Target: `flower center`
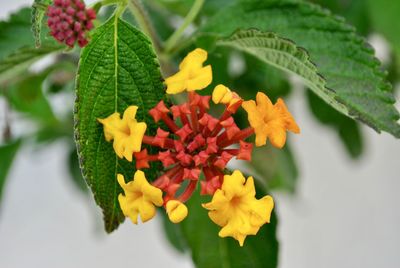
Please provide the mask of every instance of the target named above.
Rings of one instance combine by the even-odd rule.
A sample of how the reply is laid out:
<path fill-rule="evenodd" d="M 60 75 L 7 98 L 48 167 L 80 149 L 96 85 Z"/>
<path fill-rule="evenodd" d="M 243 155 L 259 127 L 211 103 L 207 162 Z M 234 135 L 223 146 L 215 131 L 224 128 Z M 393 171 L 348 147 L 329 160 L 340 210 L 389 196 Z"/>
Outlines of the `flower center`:
<path fill-rule="evenodd" d="M 231 206 L 234 208 L 238 208 L 240 205 L 242 201 L 242 198 L 238 196 L 234 196 L 230 201 Z"/>

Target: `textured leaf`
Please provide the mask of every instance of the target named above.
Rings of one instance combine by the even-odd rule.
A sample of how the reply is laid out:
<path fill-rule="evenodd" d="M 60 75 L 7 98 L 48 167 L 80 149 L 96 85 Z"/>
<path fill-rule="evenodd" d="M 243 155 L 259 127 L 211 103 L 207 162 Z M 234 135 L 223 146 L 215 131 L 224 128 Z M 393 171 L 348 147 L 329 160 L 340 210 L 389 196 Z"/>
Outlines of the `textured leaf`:
<path fill-rule="evenodd" d="M 11 166 L 15 156 L 21 144 L 21 140 L 17 140 L 10 143 L 2 145 L 0 145 L 0 160 L 1 158 L 0 165 L 0 201 L 1 201 L 3 189 L 8 172 Z"/>
<path fill-rule="evenodd" d="M 341 114 L 325 103 L 314 94 L 308 90 L 307 95 L 309 106 L 314 116 L 323 124 L 330 126 L 335 129 L 345 148 L 352 158 L 357 158 L 362 154 L 363 150 L 363 137 L 358 123 L 345 116 Z"/>
<path fill-rule="evenodd" d="M 77 78 L 75 113 L 75 125 L 76 141 L 83 174 L 94 195 L 96 202 L 103 210 L 106 231 L 111 232 L 125 219 L 119 207 L 117 197 L 121 190 L 116 179 L 117 172 L 123 174 L 127 180 L 133 177 L 134 164 L 118 158 L 114 152 L 111 143 L 105 141 L 102 126 L 97 122 L 97 118 L 104 118 L 115 112 L 122 113 L 130 105 L 138 105 L 137 120 L 147 122 L 149 132 L 154 127 L 149 119 L 148 110 L 155 106 L 164 95 L 164 89 L 158 63 L 150 42 L 146 36 L 132 26 L 115 17 L 111 17 L 107 22 L 95 30 L 91 41 L 87 47 L 82 51 Z M 146 175 L 152 179 L 150 173 Z"/>
<path fill-rule="evenodd" d="M 261 32 L 257 30 L 242 30 L 237 32 L 228 39 L 223 39 L 217 42 L 217 45 L 232 47 L 245 52 L 256 57 L 256 58 L 278 68 L 298 75 L 304 79 L 306 83 L 317 92 L 324 92 L 323 96 L 327 95 L 331 95 L 331 92 L 325 88 L 325 81 L 318 73 L 314 64 L 310 62 L 307 52 L 297 46 L 289 40 L 280 38 L 273 33 Z M 251 73 L 254 66 L 250 65 L 247 73 Z"/>
<path fill-rule="evenodd" d="M 318 91 L 313 88 L 314 92 L 339 111 L 372 127 L 378 132 L 382 130 L 391 133 L 396 137 L 400 137 L 400 126 L 397 122 L 399 114 L 393 105 L 395 100 L 391 91 L 391 86 L 387 83 L 385 75 L 380 69 L 380 63 L 374 57 L 373 50 L 366 44 L 364 39 L 355 34 L 355 30 L 340 19 L 329 12 L 313 4 L 294 0 L 268 0 L 264 1 L 248 0 L 240 0 L 228 6 L 223 8 L 202 27 L 198 30 L 198 38 L 209 36 L 226 38 L 238 29 L 256 28 L 262 31 L 273 31 L 281 37 L 289 38 L 309 52 L 312 60 L 316 65 L 320 74 L 324 77 L 327 83 L 326 87 L 330 90 Z"/>
<path fill-rule="evenodd" d="M 0 61 L 0 84 L 6 81 L 18 76 L 22 72 L 28 68 L 32 63 L 53 52 L 61 51 L 64 47 L 56 44 L 43 44 L 40 48 L 26 47 L 21 48 L 16 51 Z"/>
<path fill-rule="evenodd" d="M 200 203 L 208 202 L 210 198 L 200 197 L 198 190 L 187 203 L 189 214 L 187 218 L 179 224 L 165 223 L 169 225 L 167 232 L 173 232 L 179 235 L 174 237 L 183 240 L 178 242 L 175 240 L 171 241 L 176 245 L 188 245 L 195 265 L 199 268 L 221 267 L 228 268 L 239 267 L 237 268 L 245 267 L 276 268 L 278 261 L 278 242 L 276 238 L 276 232 L 277 218 L 274 211 L 271 218 L 271 223 L 263 226 L 255 236 L 248 236 L 245 241 L 244 246 L 240 247 L 238 242 L 231 237 L 225 238 L 219 238 L 218 233 L 221 228 L 211 221 L 205 209 L 201 207 Z M 258 188 L 257 193 L 261 196 L 266 195 Z"/>
<path fill-rule="evenodd" d="M 35 41 L 35 45 L 36 47 L 40 47 L 41 43 L 41 37 L 42 21 L 46 12 L 47 8 L 47 5 L 51 3 L 51 0 L 35 0 L 32 6 L 32 31 Z"/>

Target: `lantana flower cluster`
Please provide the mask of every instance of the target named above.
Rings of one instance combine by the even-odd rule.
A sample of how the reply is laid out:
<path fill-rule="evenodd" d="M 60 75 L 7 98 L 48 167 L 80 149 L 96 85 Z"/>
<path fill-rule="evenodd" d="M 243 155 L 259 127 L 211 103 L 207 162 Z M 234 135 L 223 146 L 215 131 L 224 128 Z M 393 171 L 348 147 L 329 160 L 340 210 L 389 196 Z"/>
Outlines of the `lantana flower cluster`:
<path fill-rule="evenodd" d="M 63 43 L 72 48 L 77 42 L 80 47 L 85 47 L 88 43 L 88 33 L 93 27 L 93 21 L 96 17 L 96 13 L 94 9 L 87 9 L 83 1 L 79 0 L 54 0 L 54 3 L 48 7 L 47 14 L 48 18 L 47 23 L 50 29 L 50 33 L 58 42 Z"/>
<path fill-rule="evenodd" d="M 244 101 L 239 95 L 223 85 L 216 85 L 211 96 L 195 93 L 210 85 L 212 81 L 212 69 L 210 65 L 202 66 L 207 58 L 207 52 L 201 49 L 195 49 L 186 56 L 179 66 L 179 71 L 165 80 L 167 94 L 187 94 L 187 101 L 180 104 L 168 105 L 161 100 L 149 113 L 156 123 L 162 122 L 164 127 L 159 127 L 154 136 L 146 135 L 146 122 L 139 122 L 135 119 L 136 111 L 141 107 L 133 106 L 128 107 L 121 118 L 120 113 L 115 113 L 103 119 L 97 119 L 103 126 L 106 140 L 112 142 L 114 150 L 119 157 L 135 163 L 136 169 L 133 180 L 128 182 L 120 173 L 117 179 L 125 194 L 119 194 L 119 203 L 124 214 L 137 224 L 139 215 L 143 223 L 155 217 L 157 207 L 164 207 L 169 218 L 174 223 L 178 223 L 185 219 L 189 212 L 185 203 L 193 194 L 198 186 L 201 194 L 212 196 L 211 201 L 201 205 L 206 209 L 211 220 L 221 227 L 219 237 L 232 236 L 242 246 L 247 235 L 255 235 L 262 225 L 269 222 L 274 203 L 273 198 L 268 195 L 256 200 L 254 181 L 252 177 L 246 178 L 239 169 L 229 173 L 226 168 L 230 160 L 234 158 L 245 161 L 251 161 L 253 146 L 247 139 L 255 134 L 255 146 L 264 146 L 269 139 L 273 146 L 280 148 L 284 146 L 286 139 L 286 131 L 299 132 L 299 128 L 281 98 L 274 105 L 262 91 L 257 93 L 256 100 Z M 150 167 L 150 162 L 160 162 L 164 169 L 154 181 L 150 182 L 146 179 L 143 170 Z M 247 112 L 250 126 L 243 129 L 236 125 L 233 116 L 241 107 Z M 216 118 L 209 113 L 210 103 L 224 106 L 224 112 Z M 158 154 L 150 154 L 144 145 L 157 147 Z"/>

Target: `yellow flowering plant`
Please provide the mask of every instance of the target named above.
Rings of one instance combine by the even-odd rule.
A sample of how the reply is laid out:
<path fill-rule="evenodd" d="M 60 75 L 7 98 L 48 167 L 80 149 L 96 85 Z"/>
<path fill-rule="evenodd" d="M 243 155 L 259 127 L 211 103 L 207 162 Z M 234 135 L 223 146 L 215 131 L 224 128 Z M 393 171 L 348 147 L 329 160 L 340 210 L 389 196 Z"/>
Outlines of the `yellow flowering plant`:
<path fill-rule="evenodd" d="M 156 123 L 163 122 L 165 127 L 159 127 L 154 136 L 143 135 L 147 123 L 135 121 L 137 106 L 128 106 L 121 120 L 119 113 L 114 113 L 103 119 L 97 119 L 103 126 L 105 140 L 110 141 L 114 138 L 113 147 L 118 157 L 124 157 L 131 162 L 134 157 L 136 170 L 133 181 L 126 184 L 122 175 L 118 173 L 118 181 L 125 193 L 118 196 L 120 206 L 125 216 L 130 218 L 136 225 L 138 216 L 145 222 L 155 216 L 155 207 L 163 205 L 171 222 L 178 223 L 184 220 L 190 212 L 184 203 L 193 195 L 197 187 L 200 187 L 200 194 L 212 196 L 212 201 L 202 206 L 209 211 L 209 218 L 222 228 L 218 235 L 222 237 L 232 236 L 243 247 L 246 236 L 255 235 L 264 224 L 269 223 L 274 203 L 272 197 L 267 195 L 258 200 L 254 197 L 256 193 L 253 177 L 246 179 L 240 170 L 236 170 L 231 174 L 225 169 L 232 158 L 251 162 L 253 143 L 245 141 L 254 134 L 256 147 L 265 145 L 268 136 L 273 146 L 281 148 L 285 145 L 287 129 L 299 134 L 299 128 L 281 98 L 274 106 L 266 95 L 261 92 L 257 93 L 257 104 L 252 100 L 244 101 L 239 95 L 223 85 L 217 85 L 213 91 L 212 96 L 200 95 L 194 92 L 204 89 L 212 83 L 211 65 L 203 66 L 208 54 L 205 50 L 197 48 L 184 58 L 177 73 L 165 79 L 168 94 L 178 94 L 187 91 L 188 101 L 168 107 L 162 100 L 148 112 Z M 150 167 L 149 162 L 161 162 L 164 169 L 150 186 L 142 170 Z M 241 130 L 236 124 L 233 116 L 241 106 L 247 111 L 250 126 Z M 216 104 L 223 104 L 225 109 L 221 116 L 215 117 L 207 112 L 210 108 L 210 98 Z M 158 154 L 148 154 L 148 148 L 141 148 L 141 144 L 158 148 Z"/>
<path fill-rule="evenodd" d="M 176 249 L 189 253 L 196 267 L 247 267 L 278 268 L 279 240 L 286 234 L 279 224 L 280 219 L 287 220 L 278 208 L 286 201 L 279 192 L 296 194 L 301 169 L 296 162 L 308 163 L 306 141 L 311 136 L 331 137 L 307 122 L 310 118 L 302 112 L 304 104 L 310 108 L 311 115 L 334 132 L 352 159 L 363 155 L 364 141 L 360 123 L 400 138 L 399 114 L 394 105 L 396 99 L 389 82 L 397 82 L 395 59 L 398 53 L 395 4 L 393 21 L 389 23 L 384 9 L 385 23 L 381 24 L 373 10 L 392 2 L 365 1 L 352 5 L 348 3 L 329 4 L 329 8 L 344 15 L 358 30 L 320 6 L 328 4 L 321 0 L 173 0 L 92 0 L 34 0 L 31 8 L 22 9 L 0 23 L 0 105 L 6 112 L 0 116 L 0 128 L 4 129 L 0 146 L 0 198 L 13 159 L 21 146 L 34 143 L 46 145 L 55 140 L 69 139 L 67 161 L 72 181 L 86 194 L 92 194 L 94 201 L 102 210 L 105 232 L 112 233 L 126 220 L 125 229 L 130 231 L 145 230 L 154 223 L 162 223 L 167 238 Z M 393 60 L 382 66 L 362 36 L 373 36 L 382 25 L 391 25 L 393 33 L 385 28 L 379 33 L 392 43 Z M 123 261 L 128 265 L 153 267 L 156 260 L 139 251 Z M 136 258 L 141 254 L 147 257 L 143 266 Z M 132 237 L 132 243 L 144 243 L 138 237 Z M 323 147 L 313 142 L 312 152 Z M 384 69 L 391 65 L 389 81 Z M 374 17 L 368 25 L 363 25 L 369 15 Z M 25 191 L 20 203 L 26 204 Z M 2 10 L 10 1 L 2 1 Z M 51 54 L 38 64 L 32 64 Z M 325 150 L 319 159 L 327 157 Z M 307 177 L 315 174 L 307 170 Z M 73 105 L 73 121 L 70 111 Z M 14 119 L 23 121 L 14 124 Z"/>

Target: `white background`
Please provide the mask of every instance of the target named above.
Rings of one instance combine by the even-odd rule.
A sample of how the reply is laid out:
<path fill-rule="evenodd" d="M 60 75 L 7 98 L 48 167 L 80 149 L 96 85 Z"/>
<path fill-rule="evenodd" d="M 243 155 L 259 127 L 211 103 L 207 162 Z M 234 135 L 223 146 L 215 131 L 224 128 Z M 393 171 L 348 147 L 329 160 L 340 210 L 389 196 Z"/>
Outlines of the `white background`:
<path fill-rule="evenodd" d="M 288 100 L 290 108 L 302 129 L 302 135 L 290 135 L 301 172 L 296 196 L 274 193 L 280 220 L 278 233 L 281 243 L 280 268 L 352 268 L 356 267 L 371 268 L 381 267 L 390 268 L 400 267 L 400 196 L 400 142 L 387 134 L 378 135 L 369 128 L 363 127 L 367 145 L 365 155 L 359 161 L 352 161 L 345 153 L 334 132 L 317 124 L 308 111 L 301 89 Z M 147 223 L 136 226 L 127 221 L 111 235 L 106 235 L 102 230 L 101 216 L 92 199 L 82 195 L 69 183 L 65 165 L 65 145 L 61 142 L 42 150 L 24 149 L 18 155 L 7 182 L 0 213 L 0 268 L 35 267 L 153 267 L 192 267 L 190 257 L 180 255 L 169 246 L 163 235 L 158 218 Z M 0 18 L 4 19 L 9 12 L 30 1 L 25 0 L 1 1 Z"/>

